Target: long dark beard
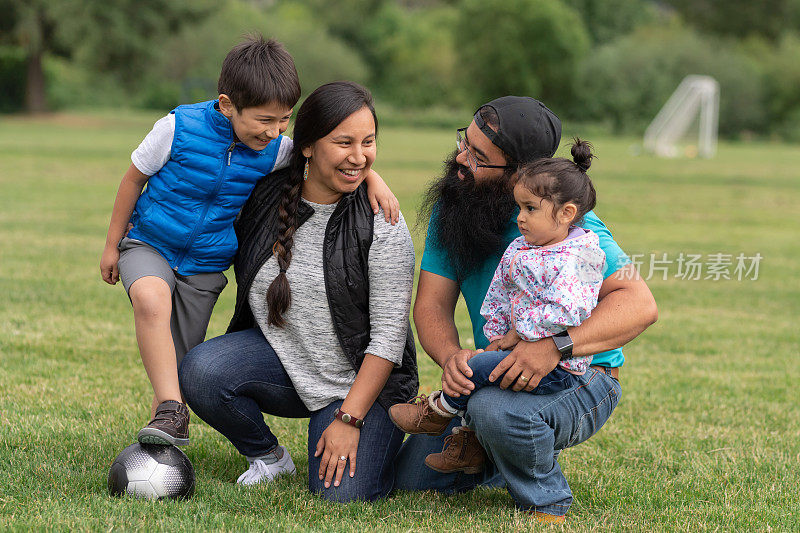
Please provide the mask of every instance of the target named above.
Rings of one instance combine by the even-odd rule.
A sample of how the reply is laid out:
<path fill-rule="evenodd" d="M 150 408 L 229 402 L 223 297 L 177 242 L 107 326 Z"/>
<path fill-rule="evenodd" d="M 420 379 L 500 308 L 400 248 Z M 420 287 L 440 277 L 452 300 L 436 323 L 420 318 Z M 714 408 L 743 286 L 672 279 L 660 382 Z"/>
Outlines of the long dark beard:
<path fill-rule="evenodd" d="M 455 160 L 457 153 L 453 153 L 445 162 L 443 175 L 431 184 L 424 195 L 418 220 L 428 220 L 432 212 L 436 214 L 433 236 L 447 253 L 454 266 L 460 281 L 480 267 L 487 259 L 502 252 L 507 245 L 504 235 L 516 206 L 513 197 L 511 182 L 512 173 L 507 171 L 500 178 L 476 182 L 470 168 L 459 165 Z M 459 169 L 464 177 L 463 181 L 458 175 Z"/>

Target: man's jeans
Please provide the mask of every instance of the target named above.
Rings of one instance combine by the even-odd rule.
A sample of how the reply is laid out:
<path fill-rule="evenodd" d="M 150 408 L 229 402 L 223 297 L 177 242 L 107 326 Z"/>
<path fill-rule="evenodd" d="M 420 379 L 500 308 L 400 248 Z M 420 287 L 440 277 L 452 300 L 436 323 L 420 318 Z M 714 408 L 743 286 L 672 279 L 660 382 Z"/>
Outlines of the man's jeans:
<path fill-rule="evenodd" d="M 517 506 L 525 510 L 535 510 L 554 515 L 565 515 L 572 501 L 571 491 L 557 461 L 558 455 L 562 449 L 581 443 L 597 432 L 610 416 L 619 401 L 621 389 L 618 381 L 603 373 L 590 368 L 583 376 L 576 376 L 579 385 L 553 394 L 540 395 L 501 389 L 494 386 L 483 387 L 470 395 L 465 416 L 468 425 L 475 430 L 492 463 L 482 474 L 442 474 L 426 467 L 423 462 L 427 454 L 440 452 L 449 429 L 441 436 L 412 435 L 404 442 L 397 459 L 395 488 L 399 490 L 435 490 L 447 493 L 462 492 L 479 485 L 507 487 Z M 461 425 L 457 417 L 450 426 Z"/>
<path fill-rule="evenodd" d="M 460 412 L 465 409 L 470 398 L 475 391 L 485 386 L 498 386 L 502 379 L 502 375 L 493 382 L 489 381 L 489 376 L 496 366 L 512 352 L 508 351 L 479 352 L 467 361 L 473 373 L 469 379 L 475 386 L 471 394 L 452 397 L 443 392 L 442 396 L 446 403 Z M 581 383 L 577 376 L 558 366 L 552 371 L 543 377 L 535 389 L 528 393 L 535 394 L 552 394 L 581 385 Z"/>
<path fill-rule="evenodd" d="M 254 457 L 268 453 L 278 445 L 278 440 L 265 423 L 262 413 L 289 418 L 310 418 L 308 429 L 308 466 L 309 490 L 328 500 L 343 502 L 355 500 L 373 500 L 386 496 L 392 489 L 394 477 L 394 460 L 403 439 L 403 433 L 393 425 L 385 410 L 376 401 L 365 417 L 365 424 L 360 430 L 355 477 L 349 478 L 349 465 L 338 487 L 324 488 L 324 482 L 317 479 L 321 457 L 313 457 L 320 435 L 334 420 L 334 412 L 344 401 L 338 400 L 317 411 L 309 412 L 295 390 L 278 357 L 258 328 L 218 336 L 199 345 L 186 354 L 180 366 L 179 377 L 184 398 L 195 413 L 227 438 L 243 456 Z"/>

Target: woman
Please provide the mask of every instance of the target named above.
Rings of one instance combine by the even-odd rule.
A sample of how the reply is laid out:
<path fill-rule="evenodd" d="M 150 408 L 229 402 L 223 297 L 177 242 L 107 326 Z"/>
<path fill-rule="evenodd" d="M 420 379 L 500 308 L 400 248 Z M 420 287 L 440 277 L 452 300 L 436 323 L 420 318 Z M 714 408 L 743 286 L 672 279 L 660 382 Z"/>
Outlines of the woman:
<path fill-rule="evenodd" d="M 244 207 L 236 227 L 240 246 L 234 264 L 238 288 L 236 307 L 227 334 L 201 344 L 186 355 L 179 370 L 183 395 L 196 414 L 228 438 L 250 464 L 238 481 L 241 485 L 269 481 L 277 475 L 295 473 L 289 453 L 265 425 L 262 412 L 283 417 L 308 417 L 309 489 L 332 501 L 373 500 L 387 495 L 393 484 L 393 461 L 404 436 L 387 417 L 388 406 L 414 398 L 418 384 L 414 343 L 408 320 L 414 268 L 413 244 L 403 219 L 394 227 L 372 211 L 363 181 L 376 156 L 377 120 L 369 91 L 353 82 L 337 82 L 321 86 L 306 99 L 297 114 L 291 166 L 259 184 Z"/>

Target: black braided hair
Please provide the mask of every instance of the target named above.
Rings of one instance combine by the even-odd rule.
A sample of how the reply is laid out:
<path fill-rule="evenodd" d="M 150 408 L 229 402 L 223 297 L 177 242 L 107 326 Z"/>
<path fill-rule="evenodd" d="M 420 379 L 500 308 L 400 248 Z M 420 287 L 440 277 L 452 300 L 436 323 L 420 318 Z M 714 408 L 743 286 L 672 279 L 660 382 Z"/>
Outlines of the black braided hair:
<path fill-rule="evenodd" d="M 285 324 L 283 316 L 291 303 L 291 293 L 286 273 L 292 258 L 293 237 L 297 227 L 297 211 L 302 189 L 302 175 L 292 171 L 289 179 L 283 184 L 280 203 L 278 209 L 279 225 L 278 238 L 272 248 L 279 267 L 279 274 L 270 285 L 266 296 L 269 310 L 268 315 L 268 324 L 283 328 Z"/>

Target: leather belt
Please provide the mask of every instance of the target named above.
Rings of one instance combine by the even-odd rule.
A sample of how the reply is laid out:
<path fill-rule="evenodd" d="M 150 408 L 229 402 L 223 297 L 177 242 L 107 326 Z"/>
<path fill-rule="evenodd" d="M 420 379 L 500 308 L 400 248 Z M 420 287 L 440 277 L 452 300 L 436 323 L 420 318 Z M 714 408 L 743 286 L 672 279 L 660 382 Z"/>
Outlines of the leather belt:
<path fill-rule="evenodd" d="M 619 381 L 619 367 L 608 367 L 596 365 L 592 365 L 591 368 L 599 372 L 604 373 L 613 378 Z"/>

